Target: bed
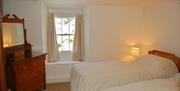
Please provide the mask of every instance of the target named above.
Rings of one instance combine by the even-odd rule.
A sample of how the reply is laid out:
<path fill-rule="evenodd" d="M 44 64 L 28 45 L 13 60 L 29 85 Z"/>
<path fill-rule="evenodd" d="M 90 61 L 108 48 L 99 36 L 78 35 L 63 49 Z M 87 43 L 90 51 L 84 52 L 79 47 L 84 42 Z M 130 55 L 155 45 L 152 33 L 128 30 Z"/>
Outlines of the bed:
<path fill-rule="evenodd" d="M 131 63 L 127 63 L 120 61 L 117 60 L 105 62 L 86 63 L 75 65 L 77 66 L 73 67 L 71 77 L 71 91 L 101 91 L 101 90 L 116 86 L 120 86 L 125 85 L 130 83 L 135 82 L 146 80 L 149 80 L 157 78 L 167 78 L 177 74 L 180 69 L 179 62 L 179 58 L 172 54 L 160 51 L 154 50 L 149 52 L 149 55 L 143 56 L 139 58 L 135 61 Z"/>
<path fill-rule="evenodd" d="M 101 91 L 154 91 L 152 90 L 159 91 L 180 91 L 180 73 L 176 74 L 175 76 L 168 78 L 163 79 L 161 78 L 162 79 L 157 79 L 149 80 L 138 82 L 132 83 L 122 86 L 112 87 Z"/>

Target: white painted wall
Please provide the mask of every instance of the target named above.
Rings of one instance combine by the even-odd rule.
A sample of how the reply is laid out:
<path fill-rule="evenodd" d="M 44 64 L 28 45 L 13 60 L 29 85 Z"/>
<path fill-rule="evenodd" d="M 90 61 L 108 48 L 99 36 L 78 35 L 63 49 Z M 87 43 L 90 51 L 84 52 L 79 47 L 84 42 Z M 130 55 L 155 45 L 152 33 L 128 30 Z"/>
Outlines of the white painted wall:
<path fill-rule="evenodd" d="M 42 39 L 45 38 L 45 32 L 43 31 L 46 31 L 46 18 L 45 20 L 46 14 L 46 9 L 44 3 L 38 0 L 38 1 L 19 0 L 4 0 L 4 15 L 9 13 L 10 14 L 15 14 L 20 18 L 24 18 L 25 20 L 25 27 L 27 31 L 27 38 L 28 42 L 29 42 L 33 45 L 33 49 L 36 50 L 41 51 L 45 51 L 45 46 L 42 44 L 44 44 L 46 39 Z"/>
<path fill-rule="evenodd" d="M 47 52 L 47 32 L 48 18 L 48 10 L 47 5 L 43 2 L 41 2 L 41 15 L 42 29 L 42 44 L 43 52 Z"/>
<path fill-rule="evenodd" d="M 144 52 L 145 51 L 152 49 L 156 49 L 169 52 L 176 53 L 176 55 L 180 56 L 180 1 L 175 1 L 177 2 L 173 2 L 162 4 L 160 5 L 147 8 L 144 9 L 144 29 L 142 33 L 142 44 L 144 48 Z"/>
<path fill-rule="evenodd" d="M 85 23 L 85 31 L 84 29 L 85 35 L 85 61 L 90 61 L 105 60 L 120 59 L 124 56 L 128 54 L 128 49 L 130 45 L 139 45 L 141 41 L 142 21 L 142 10 L 141 8 L 131 7 L 127 7 L 107 6 L 88 6 L 85 10 L 85 19 L 84 17 Z"/>

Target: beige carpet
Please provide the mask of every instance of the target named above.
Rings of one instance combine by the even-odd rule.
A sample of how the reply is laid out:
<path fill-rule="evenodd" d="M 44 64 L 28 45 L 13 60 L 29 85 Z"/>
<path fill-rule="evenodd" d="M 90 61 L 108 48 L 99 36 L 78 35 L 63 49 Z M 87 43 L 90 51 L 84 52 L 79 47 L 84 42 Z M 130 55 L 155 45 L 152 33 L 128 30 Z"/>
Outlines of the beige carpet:
<path fill-rule="evenodd" d="M 43 91 L 70 91 L 70 83 L 56 83 L 54 84 L 48 84 L 46 90 Z"/>

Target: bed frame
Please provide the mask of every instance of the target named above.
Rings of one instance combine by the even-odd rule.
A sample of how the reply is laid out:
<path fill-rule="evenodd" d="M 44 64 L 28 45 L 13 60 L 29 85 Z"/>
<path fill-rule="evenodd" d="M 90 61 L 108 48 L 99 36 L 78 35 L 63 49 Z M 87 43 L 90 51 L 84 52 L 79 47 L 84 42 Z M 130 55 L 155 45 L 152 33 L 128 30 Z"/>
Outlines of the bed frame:
<path fill-rule="evenodd" d="M 179 72 L 180 72 L 180 57 L 178 57 L 174 54 L 161 51 L 155 50 L 151 50 L 153 51 L 149 51 L 148 54 L 153 55 L 155 55 L 163 57 L 171 60 L 175 63 L 177 67 Z"/>

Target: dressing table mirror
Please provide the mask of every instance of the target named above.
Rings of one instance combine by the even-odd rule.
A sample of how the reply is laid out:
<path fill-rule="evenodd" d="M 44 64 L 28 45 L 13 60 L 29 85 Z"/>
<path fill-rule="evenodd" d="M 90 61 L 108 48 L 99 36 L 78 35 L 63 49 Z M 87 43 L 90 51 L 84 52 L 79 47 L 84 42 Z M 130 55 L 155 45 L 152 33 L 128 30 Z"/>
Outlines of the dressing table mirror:
<path fill-rule="evenodd" d="M 23 24 L 21 23 L 3 23 L 3 47 L 10 47 L 20 45 L 24 45 L 24 31 Z"/>
<path fill-rule="evenodd" d="M 8 14 L 2 18 L 3 24 L 2 23 L 3 27 L 3 48 L 5 49 L 5 53 L 8 54 L 13 54 L 13 53 L 15 54 L 14 58 L 23 58 L 29 56 L 31 56 L 31 44 L 28 43 L 26 37 L 26 32 L 24 23 L 24 19 L 21 19 L 17 17 L 17 16 L 13 14 L 11 17 L 10 14 Z"/>

